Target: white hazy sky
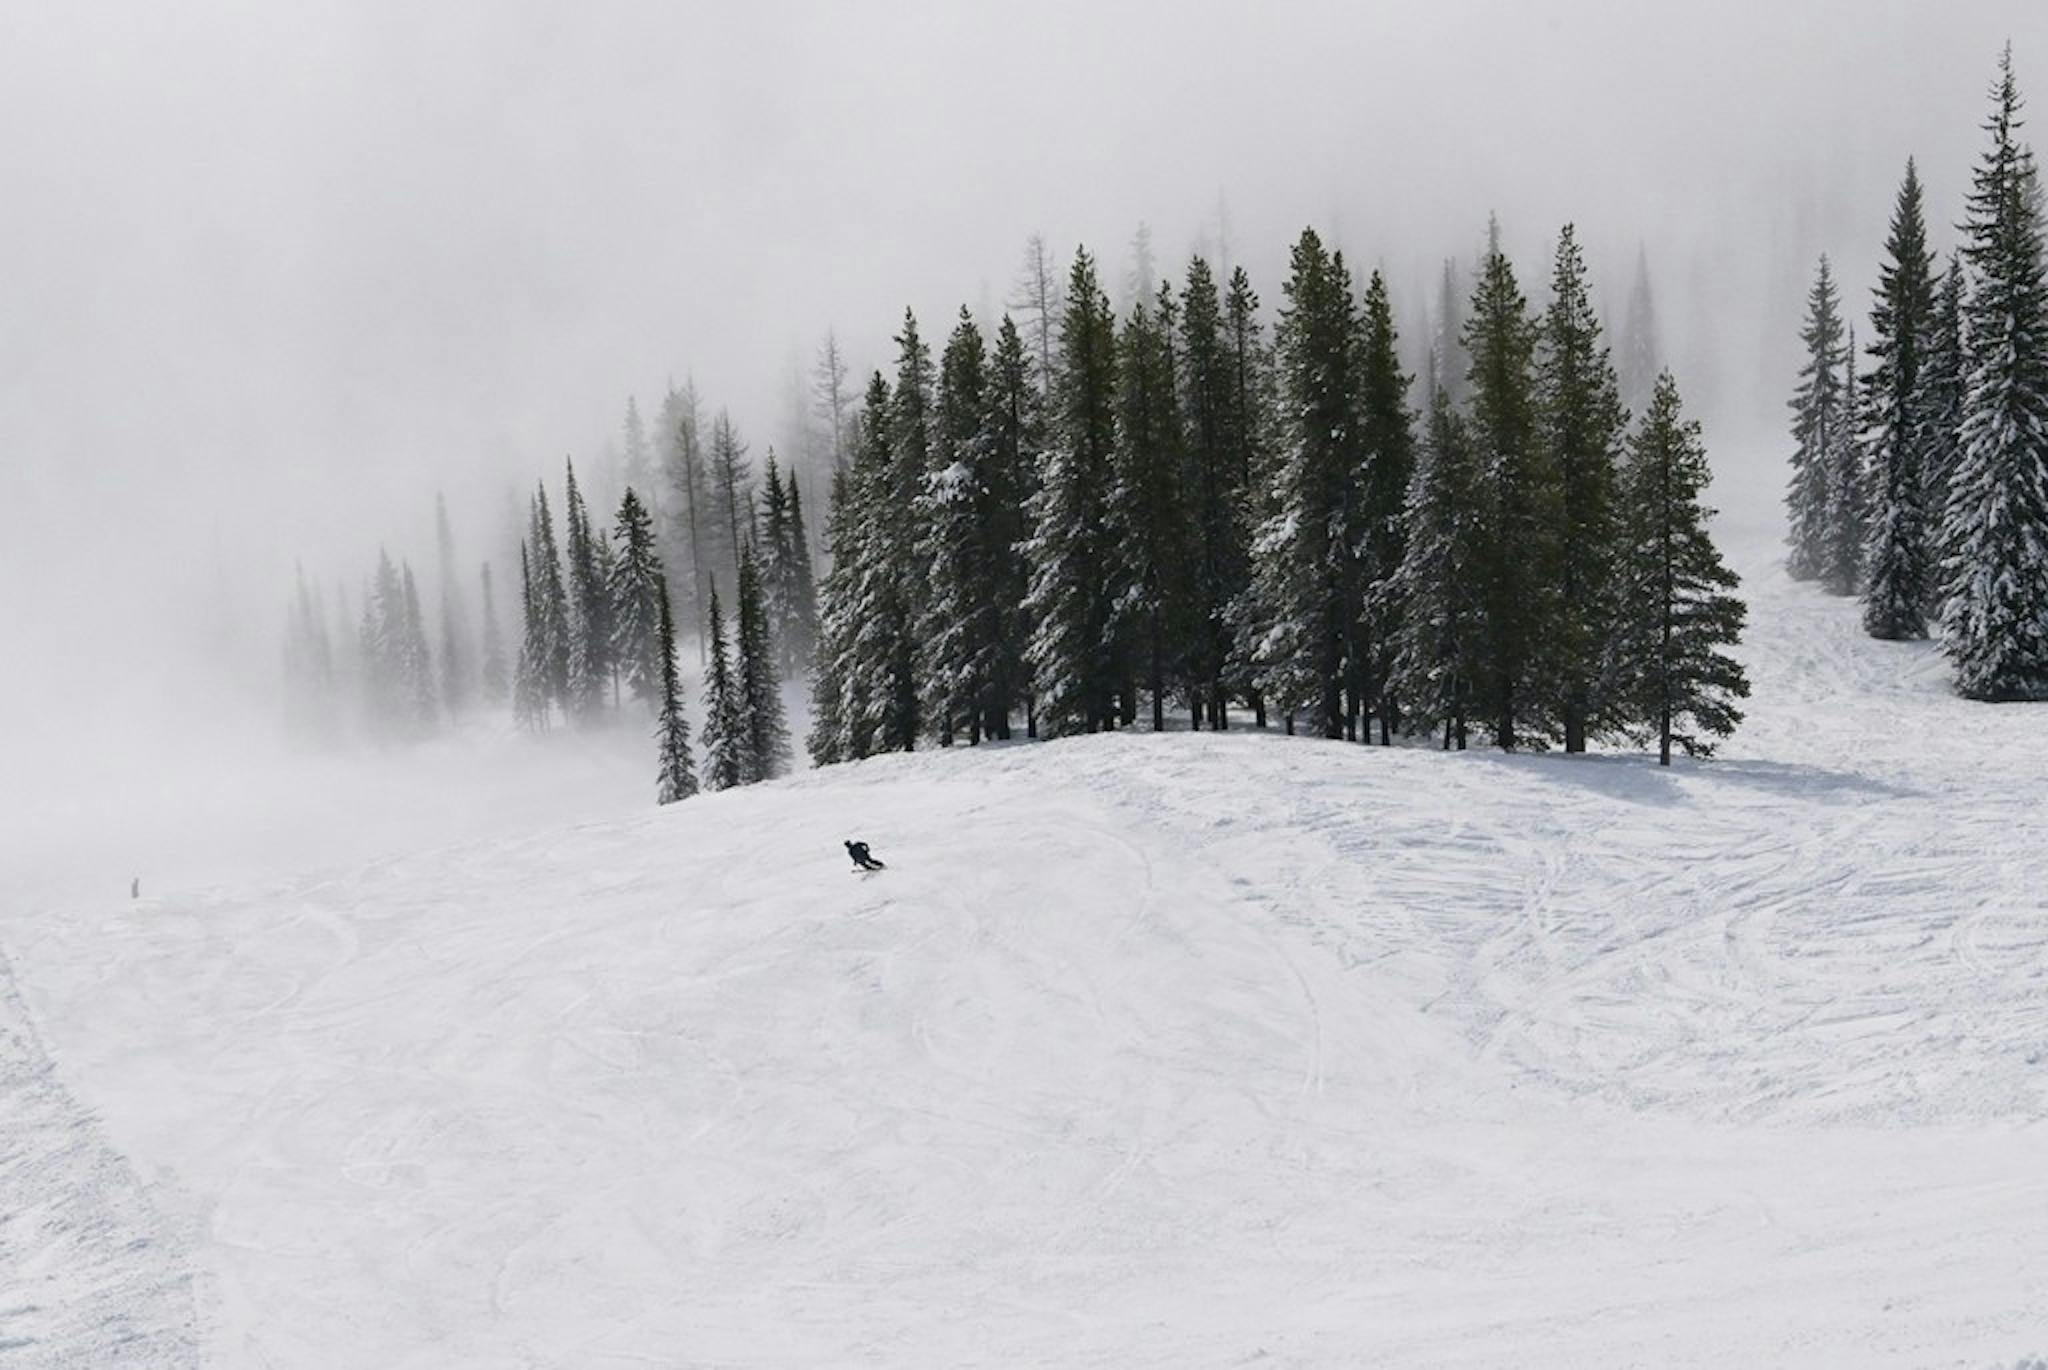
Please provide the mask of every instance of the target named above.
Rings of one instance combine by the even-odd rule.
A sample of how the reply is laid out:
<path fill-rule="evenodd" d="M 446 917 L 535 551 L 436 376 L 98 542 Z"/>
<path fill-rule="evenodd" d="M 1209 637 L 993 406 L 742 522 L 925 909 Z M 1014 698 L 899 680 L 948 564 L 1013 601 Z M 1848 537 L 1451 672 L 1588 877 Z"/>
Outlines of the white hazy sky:
<path fill-rule="evenodd" d="M 1003 300 L 1028 233 L 1094 247 L 1115 280 L 1140 219 L 1171 267 L 1228 212 L 1232 251 L 1273 301 L 1288 239 L 1312 222 L 1416 302 L 1445 254 L 1469 256 L 1493 210 L 1536 295 L 1557 226 L 1575 219 L 1616 312 L 1639 243 L 1657 278 L 1667 349 L 1725 452 L 1763 452 L 1751 435 L 1778 429 L 1798 299 L 1816 253 L 1834 251 L 1860 311 L 1904 157 L 1918 154 L 1940 241 L 1956 218 L 1999 45 L 2014 41 L 2023 85 L 2048 92 L 2048 7 L 2036 0 L 1621 0 L 1203 3 L 455 3 L 10 0 L 0 18 L 0 751 L 31 729 L 23 700 L 93 720 L 200 689 L 177 645 L 201 603 L 216 640 L 269 646 L 292 552 L 327 574 L 357 575 L 380 539 L 421 556 L 431 489 L 482 490 L 603 442 L 631 392 L 649 404 L 669 378 L 688 374 L 763 447 L 781 431 L 791 371 L 835 325 L 861 367 L 879 365 L 906 304 L 939 333 L 956 307 Z M 1756 457 L 1728 456 L 1722 498 L 1767 506 L 1779 477 Z M 103 664 L 125 643 L 147 663 L 117 678 Z M 245 567 L 261 594 L 216 596 Z"/>

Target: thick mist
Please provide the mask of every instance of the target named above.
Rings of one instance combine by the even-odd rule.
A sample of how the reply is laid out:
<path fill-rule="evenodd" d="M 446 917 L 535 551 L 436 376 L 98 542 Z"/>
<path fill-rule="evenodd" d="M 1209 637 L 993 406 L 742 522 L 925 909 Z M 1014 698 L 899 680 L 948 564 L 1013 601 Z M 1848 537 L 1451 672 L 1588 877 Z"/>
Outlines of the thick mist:
<path fill-rule="evenodd" d="M 272 744 L 279 634 L 294 561 L 330 582 L 358 585 L 381 544 L 431 565 L 433 492 L 446 490 L 465 557 L 501 547 L 508 490 L 614 441 L 628 394 L 650 415 L 668 383 L 693 378 L 709 412 L 728 407 L 761 458 L 793 425 L 791 392 L 831 327 L 859 375 L 883 364 L 906 305 L 939 337 L 957 307 L 1001 309 L 1029 234 L 1042 231 L 1061 266 L 1085 242 L 1119 284 L 1141 221 L 1167 274 L 1196 249 L 1245 264 L 1271 307 L 1291 237 L 1310 223 L 1395 286 L 1405 329 L 1418 329 L 1446 256 L 1471 263 L 1491 212 L 1534 298 L 1559 225 L 1576 221 L 1615 323 L 1640 251 L 1649 265 L 1666 357 L 1707 426 L 1721 507 L 1749 520 L 1774 518 L 1798 311 L 1816 255 L 1834 254 L 1852 311 L 1864 312 L 1890 200 L 1909 153 L 1918 157 L 1938 249 L 1950 246 L 1998 48 L 2012 40 L 2023 86 L 2048 91 L 2048 23 L 2037 0 L 1611 3 L 958 4 L 329 4 L 15 5 L 0 17 L 0 301 L 0 814 L 19 858 L 53 860 L 53 835 L 208 789 L 226 796 L 293 788 L 292 772 L 236 769 Z"/>

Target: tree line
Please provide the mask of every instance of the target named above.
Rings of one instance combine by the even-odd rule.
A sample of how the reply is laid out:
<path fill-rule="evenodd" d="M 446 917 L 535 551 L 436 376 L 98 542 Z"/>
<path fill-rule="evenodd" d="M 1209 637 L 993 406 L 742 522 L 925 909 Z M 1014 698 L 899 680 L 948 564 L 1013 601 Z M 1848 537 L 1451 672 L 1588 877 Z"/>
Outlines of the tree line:
<path fill-rule="evenodd" d="M 1940 271 L 1929 245 L 1921 182 L 1909 158 L 1891 217 L 1859 376 L 1854 331 L 1845 326 L 1832 266 L 1823 255 L 1808 298 L 1801 338 L 1806 356 L 1792 401 L 1793 475 L 1787 492 L 1789 573 L 1843 596 L 1860 596 L 1865 631 L 1883 640 L 1922 639 L 1939 630 L 1959 694 L 1979 701 L 2048 699 L 2048 270 L 2044 270 L 2041 186 L 2033 152 L 2019 141 L 2022 103 L 2008 45 L 1991 92 L 1990 143 L 1971 180 L 1958 246 Z"/>
<path fill-rule="evenodd" d="M 1493 232 L 1455 344 L 1433 346 L 1425 413 L 1414 413 L 1385 281 L 1375 271 L 1361 293 L 1345 260 L 1309 229 L 1295 243 L 1270 341 L 1250 279 L 1240 267 L 1221 283 L 1202 256 L 1115 317 L 1088 252 L 1077 253 L 1056 306 L 1038 254 L 1035 348 L 1009 316 L 988 336 L 964 308 L 936 358 L 906 311 L 893 380 L 874 374 L 853 426 L 853 463 L 833 482 L 810 753 L 818 765 L 961 741 L 1085 733 L 1186 718 L 1190 728 L 1228 729 L 1234 712 L 1339 739 L 1428 735 L 1459 749 L 1475 734 L 1506 750 L 1632 738 L 1703 755 L 1736 725 L 1747 682 L 1724 648 L 1738 637 L 1745 612 L 1706 529 L 1704 447 L 1667 373 L 1632 422 L 1593 304 L 1584 257 L 1569 226 L 1558 238 L 1547 307 L 1531 308 Z"/>

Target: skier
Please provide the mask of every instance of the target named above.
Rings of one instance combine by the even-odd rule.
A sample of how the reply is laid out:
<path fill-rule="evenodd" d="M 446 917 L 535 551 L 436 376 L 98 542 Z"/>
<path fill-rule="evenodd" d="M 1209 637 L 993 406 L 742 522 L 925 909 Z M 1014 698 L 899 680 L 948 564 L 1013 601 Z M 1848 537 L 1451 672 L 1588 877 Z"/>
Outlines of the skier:
<path fill-rule="evenodd" d="M 884 863 L 872 857 L 866 843 L 854 840 L 845 840 L 844 846 L 858 869 L 868 871 L 884 869 Z"/>

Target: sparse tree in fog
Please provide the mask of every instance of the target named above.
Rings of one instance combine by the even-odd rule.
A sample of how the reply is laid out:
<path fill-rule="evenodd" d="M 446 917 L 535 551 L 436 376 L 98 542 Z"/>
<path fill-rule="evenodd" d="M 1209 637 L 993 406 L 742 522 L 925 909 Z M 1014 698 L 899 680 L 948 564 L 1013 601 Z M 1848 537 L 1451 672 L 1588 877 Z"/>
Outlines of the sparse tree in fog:
<path fill-rule="evenodd" d="M 1406 505 L 1407 544 L 1394 587 L 1404 610 L 1394 660 L 1395 687 L 1414 727 L 1443 727 L 1443 749 L 1464 749 L 1484 662 L 1482 604 L 1484 531 L 1480 518 L 1480 473 L 1469 433 L 1446 392 L 1439 387 L 1431 396 L 1426 440 Z"/>
<path fill-rule="evenodd" d="M 706 751 L 705 781 L 714 791 L 732 788 L 746 782 L 745 752 L 746 736 L 742 710 L 741 683 L 733 669 L 715 579 L 708 587 L 706 646 L 709 660 L 704 691 L 706 714 L 704 742 Z"/>
<path fill-rule="evenodd" d="M 415 733 L 424 733 L 432 728 L 437 718 L 439 693 L 414 574 L 407 561 L 401 565 L 403 615 L 399 633 L 399 668 L 408 720 Z"/>
<path fill-rule="evenodd" d="M 533 552 L 529 541 L 521 541 L 521 592 L 523 636 L 512 685 L 513 717 L 518 726 L 534 731 L 544 731 L 549 726 L 551 690 L 548 675 L 549 637 L 532 570 Z"/>
<path fill-rule="evenodd" d="M 1926 636 L 1925 612 L 1932 595 L 1933 570 L 1924 477 L 1934 436 L 1928 368 L 1937 305 L 1932 253 L 1928 252 L 1917 169 L 1909 158 L 1894 210 L 1872 316 L 1873 341 L 1869 350 L 1876 364 L 1865 381 L 1872 472 L 1869 538 L 1865 551 L 1863 620 L 1866 631 L 1879 639 L 1914 639 Z"/>
<path fill-rule="evenodd" d="M 1831 480 L 1835 458 L 1850 420 L 1848 399 L 1843 382 L 1843 329 L 1830 262 L 1822 255 L 1808 300 L 1807 318 L 1800 337 L 1807 356 L 1790 406 L 1793 416 L 1792 476 L 1787 493 L 1789 532 L 1788 573 L 1796 580 L 1818 579 L 1825 571 Z"/>
<path fill-rule="evenodd" d="M 1657 738 L 1660 764 L 1669 765 L 1674 743 L 1689 756 L 1711 756 L 1716 741 L 1732 732 L 1743 716 L 1734 702 L 1750 694 L 1744 672 L 1724 650 L 1738 641 L 1747 612 L 1732 592 L 1739 581 L 1724 564 L 1705 527 L 1712 513 L 1699 504 L 1709 473 L 1697 423 L 1683 419 L 1677 386 L 1668 373 L 1660 377 L 1648 410 L 1634 435 L 1623 480 L 1627 524 L 1622 621 L 1615 647 L 1618 677 L 1639 730 Z"/>
<path fill-rule="evenodd" d="M 652 490 L 652 456 L 644 424 L 635 397 L 629 396 L 622 425 L 621 471 L 621 487 L 637 490 Z"/>
<path fill-rule="evenodd" d="M 1434 333 L 1430 350 L 1431 360 L 1430 389 L 1443 391 L 1450 399 L 1454 408 L 1462 409 L 1467 399 L 1469 362 L 1464 341 L 1464 293 L 1460 286 L 1456 259 L 1446 258 L 1442 265 L 1434 314 Z"/>
<path fill-rule="evenodd" d="M 742 783 L 754 783 L 786 774 L 790 765 L 789 736 L 780 694 L 776 655 L 755 548 L 751 542 L 741 550 L 737 601 L 734 669 L 736 678 Z"/>
<path fill-rule="evenodd" d="M 1627 301 L 1621 334 L 1617 367 L 1621 401 L 1632 415 L 1640 415 L 1646 411 L 1663 363 L 1646 250 L 1639 246 L 1634 275 Z"/>
<path fill-rule="evenodd" d="M 784 636 L 785 668 L 790 675 L 802 674 L 813 667 L 819 631 L 819 612 L 813 558 L 813 544 L 804 509 L 800 488 L 793 473 L 786 484 L 788 507 L 785 539 L 778 550 L 780 575 L 787 587 L 788 622 Z"/>
<path fill-rule="evenodd" d="M 1148 224 L 1141 220 L 1134 231 L 1129 250 L 1129 259 L 1123 283 L 1122 302 L 1126 307 L 1152 301 L 1157 287 L 1156 261 L 1151 232 Z"/>
<path fill-rule="evenodd" d="M 532 582 L 531 613 L 535 623 L 528 633 L 538 639 L 537 663 L 544 688 L 544 707 L 570 708 L 571 622 L 569 598 L 545 489 L 543 484 L 538 485 L 531 510 L 528 542 Z"/>
<path fill-rule="evenodd" d="M 702 640 L 707 571 L 705 533 L 710 505 L 708 481 L 700 443 L 699 406 L 693 383 L 679 390 L 671 386 L 663 403 L 662 478 L 653 510 L 657 525 L 658 541 L 673 596 L 680 596 L 688 609 L 687 623 Z"/>
<path fill-rule="evenodd" d="M 815 415 L 826 431 L 828 452 L 834 475 L 845 470 L 850 459 L 849 425 L 851 421 L 853 400 L 847 389 L 848 367 L 834 330 L 828 329 L 818 351 L 812 380 L 812 396 Z"/>
<path fill-rule="evenodd" d="M 660 706 L 656 730 L 659 743 L 657 804 L 666 805 L 695 795 L 699 791 L 690 746 L 690 731 L 684 710 L 676 654 L 675 628 L 666 581 L 657 574 L 653 582 L 657 605 L 655 653 L 658 657 Z"/>
<path fill-rule="evenodd" d="M 1118 341 L 1116 445 L 1108 515 L 1119 547 L 1123 588 L 1114 605 L 1110 629 L 1126 654 L 1126 680 L 1141 683 L 1149 699 L 1152 731 L 1164 731 L 1169 692 L 1185 681 L 1193 603 L 1187 592 L 1193 565 L 1185 455 L 1173 345 L 1177 313 L 1170 289 L 1160 289 L 1150 308 L 1142 297 L 1132 305 Z"/>
<path fill-rule="evenodd" d="M 1088 252 L 1078 251 L 1071 271 L 1061 324 L 1040 489 L 1032 501 L 1031 586 L 1027 604 L 1035 625 L 1029 649 L 1041 722 L 1060 735 L 1114 728 L 1118 684 L 1109 632 L 1111 611 L 1118 591 L 1117 553 L 1107 518 L 1115 451 L 1116 356 L 1114 319 Z"/>
<path fill-rule="evenodd" d="M 669 615 L 663 568 L 656 549 L 652 521 L 636 492 L 630 486 L 622 496 L 612 535 L 616 550 L 607 580 L 612 660 L 634 698 L 651 707 L 663 703 L 663 631 L 672 636 L 672 623 L 664 630 L 663 623 Z"/>
<path fill-rule="evenodd" d="M 1590 737 L 1607 727 L 1609 703 L 1601 682 L 1605 644 L 1614 629 L 1618 543 L 1614 504 L 1627 416 L 1592 301 L 1585 263 L 1571 225 L 1564 227 L 1557 246 L 1549 304 L 1540 320 L 1537 359 L 1537 412 L 1545 467 L 1558 482 L 1556 613 L 1540 649 L 1546 659 L 1542 669 L 1558 715 L 1566 752 L 1584 752 Z"/>
<path fill-rule="evenodd" d="M 1061 310 L 1056 273 L 1042 233 L 1033 233 L 1027 241 L 1024 257 L 1008 305 L 1010 311 L 1018 320 L 1031 357 L 1042 398 L 1050 400 L 1055 372 L 1054 359 Z"/>
<path fill-rule="evenodd" d="M 1857 374 L 1855 335 L 1853 327 L 1848 330 L 1843 356 L 1842 421 L 1833 429 L 1833 442 L 1828 454 L 1827 501 L 1823 527 L 1821 579 L 1828 592 L 1841 596 L 1859 595 L 1863 584 L 1863 560 L 1869 525 L 1869 476 L 1863 441 L 1863 397 Z"/>
<path fill-rule="evenodd" d="M 1462 335 L 1469 358 L 1470 431 L 1481 469 L 1480 511 L 1486 528 L 1482 577 L 1486 667 L 1475 684 L 1479 711 L 1488 719 L 1495 743 L 1505 751 L 1546 742 L 1551 730 L 1542 676 L 1543 656 L 1558 620 L 1557 569 L 1561 524 L 1558 478 L 1539 434 L 1533 369 L 1538 333 L 1508 258 L 1495 246 L 1487 252 Z"/>
<path fill-rule="evenodd" d="M 572 462 L 565 471 L 565 567 L 569 588 L 567 712 L 579 722 L 590 722 L 602 705 L 604 688 L 610 676 L 612 641 L 609 598 L 598 548 L 598 539 L 576 481 Z"/>
<path fill-rule="evenodd" d="M 441 592 L 441 645 L 440 660 L 443 698 L 450 718 L 458 717 L 466 708 L 474 688 L 474 669 L 470 652 L 470 630 L 461 595 L 454 553 L 453 537 L 444 496 L 437 491 L 435 498 L 438 570 Z"/>
<path fill-rule="evenodd" d="M 1968 366 L 1960 457 L 1950 477 L 1943 541 L 1947 552 L 1944 648 L 1955 666 L 1957 690 L 1967 698 L 2004 701 L 2048 699 L 2048 274 L 2043 261 L 2042 191 L 2032 150 L 2019 141 L 2021 103 L 2009 45 L 2003 55 L 1987 129 L 1993 141 L 1972 177 L 1962 251 L 1973 281 L 1964 312 Z"/>
<path fill-rule="evenodd" d="M 502 627 L 495 605 L 492 569 L 488 561 L 481 565 L 481 597 L 483 620 L 480 683 L 483 696 L 489 703 L 500 704 L 506 700 L 509 686 L 508 666 Z"/>
<path fill-rule="evenodd" d="M 735 584 L 740 550 L 753 523 L 753 500 L 747 446 L 727 412 L 722 409 L 714 420 L 708 474 L 713 506 L 712 519 L 704 526 L 707 540 L 706 570 L 711 577 L 732 577 Z"/>

